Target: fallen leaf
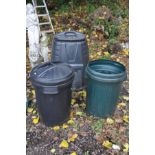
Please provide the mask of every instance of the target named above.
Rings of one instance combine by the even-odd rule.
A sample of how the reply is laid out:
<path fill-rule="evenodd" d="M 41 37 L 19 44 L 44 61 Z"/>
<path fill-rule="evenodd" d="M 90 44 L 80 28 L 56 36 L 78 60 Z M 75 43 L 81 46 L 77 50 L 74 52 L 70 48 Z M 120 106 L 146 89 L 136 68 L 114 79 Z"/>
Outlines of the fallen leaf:
<path fill-rule="evenodd" d="M 125 133 L 126 129 L 125 127 L 120 127 L 119 130 L 120 133 Z"/>
<path fill-rule="evenodd" d="M 83 112 L 79 111 L 75 113 L 77 114 L 76 115 L 82 116 L 83 114 Z"/>
<path fill-rule="evenodd" d="M 106 120 L 107 124 L 113 124 L 114 122 L 114 120 L 110 118 L 107 118 Z"/>
<path fill-rule="evenodd" d="M 113 144 L 107 140 L 105 141 L 104 141 L 102 145 L 107 148 L 108 148 L 108 149 L 112 147 Z"/>
<path fill-rule="evenodd" d="M 126 105 L 126 103 L 120 102 L 122 103 L 118 103 L 117 107 L 120 108 L 127 106 Z"/>
<path fill-rule="evenodd" d="M 64 140 L 60 143 L 59 147 L 62 148 L 68 148 L 69 146 L 68 142 L 65 140 Z"/>
<path fill-rule="evenodd" d="M 77 155 L 77 153 L 75 151 L 70 154 L 71 155 Z"/>
<path fill-rule="evenodd" d="M 27 111 L 29 113 L 31 113 L 33 110 L 33 108 L 28 108 Z"/>
<path fill-rule="evenodd" d="M 39 120 L 39 117 L 35 118 L 34 117 L 33 122 L 34 124 L 38 124 Z"/>
<path fill-rule="evenodd" d="M 35 109 L 33 112 L 33 114 L 36 114 L 37 113 Z"/>
<path fill-rule="evenodd" d="M 123 120 L 127 123 L 129 123 L 129 116 L 128 115 L 124 115 L 123 118 Z"/>
<path fill-rule="evenodd" d="M 73 118 L 74 114 L 74 112 L 72 110 L 70 113 L 70 118 Z"/>
<path fill-rule="evenodd" d="M 32 118 L 33 119 L 38 117 L 33 115 Z"/>
<path fill-rule="evenodd" d="M 87 136 L 87 132 L 80 132 L 80 136 L 81 135 L 85 137 Z"/>
<path fill-rule="evenodd" d="M 104 142 L 103 141 L 103 137 L 101 135 L 97 135 L 97 134 L 93 137 L 100 143 Z"/>
<path fill-rule="evenodd" d="M 82 91 L 83 97 L 86 97 L 87 94 L 86 91 Z"/>
<path fill-rule="evenodd" d="M 60 138 L 58 137 L 54 137 L 53 140 L 56 141 Z"/>
<path fill-rule="evenodd" d="M 67 124 L 63 124 L 62 128 L 64 129 L 68 128 L 68 125 Z"/>
<path fill-rule="evenodd" d="M 56 150 L 55 149 L 51 149 L 50 151 L 51 153 L 55 153 Z"/>
<path fill-rule="evenodd" d="M 68 142 L 74 142 L 75 140 L 78 136 L 78 134 L 73 134 L 72 137 L 71 136 L 68 140 Z"/>
<path fill-rule="evenodd" d="M 129 50 L 128 49 L 124 49 L 123 52 L 123 54 L 128 56 L 129 54 Z"/>
<path fill-rule="evenodd" d="M 55 131 L 57 131 L 61 128 L 58 126 L 57 126 L 53 127 L 54 132 Z"/>
<path fill-rule="evenodd" d="M 113 144 L 112 147 L 114 150 L 120 150 L 120 146 L 119 146 L 115 144 Z"/>
<path fill-rule="evenodd" d="M 97 52 L 97 55 L 101 56 L 101 52 Z"/>
<path fill-rule="evenodd" d="M 73 125 L 74 123 L 74 121 L 73 120 L 69 120 L 67 123 L 70 125 Z"/>
<path fill-rule="evenodd" d="M 124 98 L 127 102 L 129 99 L 129 97 L 127 96 L 123 96 L 123 100 Z"/>
<path fill-rule="evenodd" d="M 130 144 L 126 143 L 123 145 L 124 147 L 123 151 L 126 152 L 130 151 L 129 150 L 129 145 Z"/>
<path fill-rule="evenodd" d="M 105 57 L 106 56 L 110 56 L 110 53 L 108 52 L 104 52 Z"/>
<path fill-rule="evenodd" d="M 115 118 L 115 122 L 118 123 L 122 123 L 124 121 L 120 118 Z"/>
<path fill-rule="evenodd" d="M 35 96 L 35 90 L 32 90 L 32 94 L 34 98 Z"/>
<path fill-rule="evenodd" d="M 76 100 L 74 99 L 73 100 L 72 98 L 71 103 L 73 106 L 76 102 Z"/>

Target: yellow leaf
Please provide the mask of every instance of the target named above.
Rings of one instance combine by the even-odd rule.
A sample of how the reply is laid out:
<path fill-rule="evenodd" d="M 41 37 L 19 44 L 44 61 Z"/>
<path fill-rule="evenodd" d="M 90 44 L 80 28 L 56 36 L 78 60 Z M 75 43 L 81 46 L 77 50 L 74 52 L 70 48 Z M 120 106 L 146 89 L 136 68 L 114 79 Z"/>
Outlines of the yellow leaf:
<path fill-rule="evenodd" d="M 129 99 L 129 97 L 127 96 L 123 96 L 123 100 L 124 98 L 127 102 Z"/>
<path fill-rule="evenodd" d="M 82 32 L 82 29 L 79 29 L 79 32 Z"/>
<path fill-rule="evenodd" d="M 83 95 L 83 97 L 86 97 L 86 91 L 82 91 Z"/>
<path fill-rule="evenodd" d="M 93 31 L 92 34 L 95 35 L 96 35 L 96 31 Z"/>
<path fill-rule="evenodd" d="M 51 149 L 50 151 L 51 153 L 55 153 L 56 150 L 55 149 Z"/>
<path fill-rule="evenodd" d="M 33 112 L 33 114 L 36 114 L 37 113 L 35 109 Z"/>
<path fill-rule="evenodd" d="M 77 153 L 75 151 L 70 154 L 71 155 L 77 155 Z"/>
<path fill-rule="evenodd" d="M 113 124 L 114 122 L 114 120 L 110 118 L 107 118 L 106 120 L 107 124 Z"/>
<path fill-rule="evenodd" d="M 101 17 L 99 17 L 97 18 L 102 20 L 106 18 L 103 16 Z"/>
<path fill-rule="evenodd" d="M 69 120 L 67 123 L 70 125 L 73 125 L 74 123 L 74 121 L 73 120 Z"/>
<path fill-rule="evenodd" d="M 34 117 L 33 122 L 34 124 L 38 124 L 39 120 L 39 117 L 35 118 Z"/>
<path fill-rule="evenodd" d="M 35 90 L 32 90 L 32 93 L 34 97 L 35 95 Z"/>
<path fill-rule="evenodd" d="M 105 141 L 104 141 L 102 145 L 107 148 L 108 148 L 108 149 L 112 147 L 112 143 L 107 140 Z"/>
<path fill-rule="evenodd" d="M 74 114 L 74 112 L 72 110 L 70 113 L 70 118 L 73 118 Z"/>
<path fill-rule="evenodd" d="M 123 151 L 126 152 L 130 151 L 129 150 L 129 145 L 130 144 L 126 143 L 123 145 L 124 147 Z"/>
<path fill-rule="evenodd" d="M 33 108 L 28 108 L 27 110 L 30 114 L 33 110 Z"/>
<path fill-rule="evenodd" d="M 106 56 L 110 56 L 110 53 L 108 52 L 104 52 L 105 57 Z"/>
<path fill-rule="evenodd" d="M 77 111 L 79 112 L 76 112 L 76 115 L 82 116 L 83 113 L 81 111 Z"/>
<path fill-rule="evenodd" d="M 128 55 L 129 55 L 129 50 L 128 49 L 124 49 L 123 52 L 123 54 Z"/>
<path fill-rule="evenodd" d="M 126 103 L 125 103 L 121 102 L 123 103 L 118 103 L 117 107 L 119 108 L 127 106 L 126 105 Z"/>
<path fill-rule="evenodd" d="M 107 46 L 107 44 L 103 44 L 102 47 L 102 48 L 106 48 Z"/>
<path fill-rule="evenodd" d="M 76 100 L 74 99 L 73 100 L 72 98 L 71 103 L 73 106 L 76 102 Z"/>
<path fill-rule="evenodd" d="M 73 136 L 72 136 L 74 139 L 78 137 L 78 134 L 73 134 Z"/>
<path fill-rule="evenodd" d="M 97 52 L 97 55 L 101 56 L 101 52 Z"/>
<path fill-rule="evenodd" d="M 75 140 L 78 136 L 78 134 L 73 134 L 71 138 L 68 139 L 68 142 L 74 142 Z"/>
<path fill-rule="evenodd" d="M 54 132 L 55 131 L 57 131 L 61 128 L 58 126 L 57 126 L 53 127 Z"/>
<path fill-rule="evenodd" d="M 60 143 L 59 147 L 62 148 L 68 148 L 69 146 L 68 142 L 65 140 L 64 140 Z"/>
<path fill-rule="evenodd" d="M 129 123 L 129 116 L 128 115 L 124 115 L 123 118 L 123 120 L 127 123 Z"/>
<path fill-rule="evenodd" d="M 69 127 L 68 126 L 67 124 L 63 124 L 63 127 L 61 128 L 65 129 Z"/>

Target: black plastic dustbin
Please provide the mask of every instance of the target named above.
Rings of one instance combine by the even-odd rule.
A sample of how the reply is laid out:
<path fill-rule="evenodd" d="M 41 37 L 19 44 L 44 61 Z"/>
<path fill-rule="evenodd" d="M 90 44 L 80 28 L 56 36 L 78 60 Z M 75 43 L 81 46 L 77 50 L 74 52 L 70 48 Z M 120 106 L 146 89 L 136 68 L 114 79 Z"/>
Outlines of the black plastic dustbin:
<path fill-rule="evenodd" d="M 58 61 L 66 63 L 70 65 L 73 69 L 75 73 L 75 74 L 72 86 L 72 90 L 80 90 L 84 88 L 85 88 L 86 84 L 85 77 L 84 79 L 85 68 L 87 64 L 89 59 L 89 55 L 87 43 L 85 35 L 81 33 L 74 31 L 66 31 L 68 32 L 63 32 L 57 33 L 54 37 L 52 47 L 52 61 Z"/>
<path fill-rule="evenodd" d="M 71 95 L 71 90 L 72 82 L 74 77 L 74 73 L 72 69 L 69 65 L 62 63 L 52 63 L 48 62 L 37 66 L 32 70 L 30 74 L 30 78 L 35 89 L 36 95 L 36 102 L 41 118 L 45 124 L 45 125 L 50 126 L 61 124 L 69 118 L 70 111 Z"/>

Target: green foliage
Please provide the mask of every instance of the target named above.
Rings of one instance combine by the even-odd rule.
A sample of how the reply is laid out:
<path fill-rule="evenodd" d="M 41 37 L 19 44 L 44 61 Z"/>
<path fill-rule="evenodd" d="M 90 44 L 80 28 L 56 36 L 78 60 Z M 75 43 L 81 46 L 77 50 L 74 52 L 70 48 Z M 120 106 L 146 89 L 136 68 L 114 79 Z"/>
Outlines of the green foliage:
<path fill-rule="evenodd" d="M 68 12 L 69 8 L 69 5 L 61 5 L 61 7 L 60 7 L 58 12 L 63 12 L 61 13 L 65 12 Z"/>
<path fill-rule="evenodd" d="M 119 33 L 118 28 L 118 27 L 112 20 L 108 20 L 104 19 L 105 20 L 97 18 L 95 22 L 96 25 L 103 25 L 104 27 L 104 31 L 108 40 L 109 41 L 116 40 L 117 37 Z"/>
<path fill-rule="evenodd" d="M 101 59 L 106 60 L 110 60 L 111 59 L 110 55 L 106 56 L 101 57 Z"/>
<path fill-rule="evenodd" d="M 103 123 L 103 119 L 99 119 L 98 121 L 94 122 L 92 126 L 91 125 L 92 129 L 97 133 L 95 134 L 100 134 L 101 130 L 102 131 L 104 121 Z"/>
<path fill-rule="evenodd" d="M 91 3 L 89 3 L 87 2 L 86 12 L 89 13 L 91 13 L 95 11 L 97 7 Z"/>
<path fill-rule="evenodd" d="M 86 12 L 88 13 L 92 13 L 96 8 L 102 5 L 104 5 L 108 7 L 112 12 L 113 15 L 117 17 L 122 16 L 124 18 L 128 16 L 128 7 L 122 5 L 122 0 L 46 0 L 47 5 L 50 4 L 52 4 L 53 5 L 55 9 L 59 9 L 61 11 L 62 9 L 62 12 L 68 11 L 71 7 L 77 9 L 80 5 L 84 5 L 83 4 L 87 6 L 86 8 Z M 32 3 L 32 0 L 26 0 L 26 3 Z M 41 4 L 42 2 L 42 0 L 37 0 L 38 4 Z"/>

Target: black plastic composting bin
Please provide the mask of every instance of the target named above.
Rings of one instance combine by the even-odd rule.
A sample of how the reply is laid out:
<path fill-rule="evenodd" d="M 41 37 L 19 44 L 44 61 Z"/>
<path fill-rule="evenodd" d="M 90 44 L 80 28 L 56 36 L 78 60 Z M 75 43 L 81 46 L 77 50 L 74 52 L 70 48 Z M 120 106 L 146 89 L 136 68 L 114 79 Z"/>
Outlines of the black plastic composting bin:
<path fill-rule="evenodd" d="M 118 99 L 121 87 L 123 81 L 126 80 L 127 75 L 125 66 L 117 62 L 109 60 L 97 60 L 89 62 L 86 68 L 86 75 L 88 83 L 87 92 L 87 103 L 86 108 L 87 112 L 98 117 L 106 117 L 112 115 L 114 111 L 116 106 L 117 100 Z"/>
<path fill-rule="evenodd" d="M 71 94 L 71 90 L 72 82 L 74 77 L 74 73 L 72 69 L 68 64 L 60 63 L 52 63 L 48 62 L 37 66 L 32 70 L 30 74 L 30 78 L 35 89 L 36 95 L 36 103 L 40 114 L 43 121 L 47 126 L 51 126 L 63 123 L 69 116 L 70 112 Z"/>
<path fill-rule="evenodd" d="M 86 38 L 84 34 L 74 31 L 67 31 L 69 32 L 65 32 L 57 33 L 54 37 L 52 47 L 52 61 L 58 61 L 68 63 L 73 69 L 75 73 L 74 81 L 73 82 L 72 86 L 72 90 L 79 90 L 84 88 L 86 84 L 86 82 L 84 76 L 85 68 L 88 62 L 89 58 L 88 52 L 88 48 Z"/>

